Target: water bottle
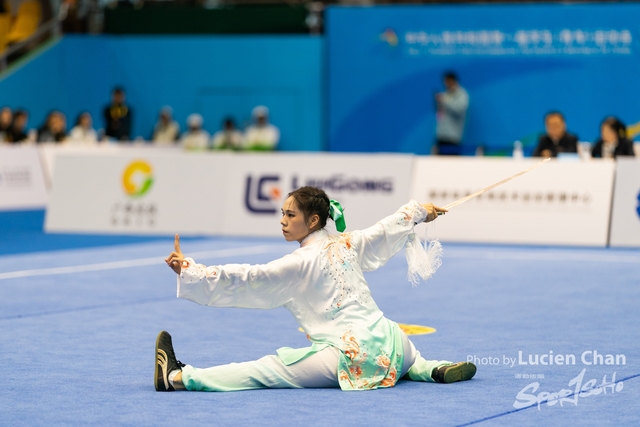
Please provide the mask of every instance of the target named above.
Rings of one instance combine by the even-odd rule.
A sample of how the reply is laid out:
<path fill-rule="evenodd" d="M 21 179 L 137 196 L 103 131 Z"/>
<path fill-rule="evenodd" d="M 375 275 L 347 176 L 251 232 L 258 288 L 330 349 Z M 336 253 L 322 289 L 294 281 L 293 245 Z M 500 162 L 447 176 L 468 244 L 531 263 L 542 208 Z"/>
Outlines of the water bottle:
<path fill-rule="evenodd" d="M 578 151 L 578 155 L 581 160 L 589 160 L 591 157 L 591 143 L 587 141 L 579 141 L 577 147 Z"/>
<path fill-rule="evenodd" d="M 513 158 L 518 160 L 524 158 L 522 142 L 518 140 L 514 142 L 513 151 Z"/>

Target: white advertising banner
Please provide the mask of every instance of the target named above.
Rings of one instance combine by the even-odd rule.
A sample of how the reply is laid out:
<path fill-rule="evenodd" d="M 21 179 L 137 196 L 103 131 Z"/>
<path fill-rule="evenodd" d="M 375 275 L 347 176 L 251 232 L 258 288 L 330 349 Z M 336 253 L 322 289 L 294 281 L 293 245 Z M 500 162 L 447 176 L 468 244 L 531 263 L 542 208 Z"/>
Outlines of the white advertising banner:
<path fill-rule="evenodd" d="M 1 146 L 0 151 L 0 210 L 43 209 L 47 203 L 47 194 L 38 151 L 35 147 L 21 147 Z"/>
<path fill-rule="evenodd" d="M 626 158 L 618 158 L 616 169 L 616 177 L 614 193 L 611 223 L 610 246 L 615 247 L 640 247 L 640 159 Z"/>
<path fill-rule="evenodd" d="M 149 152 L 144 156 L 133 152 L 113 154 L 105 153 L 57 153 L 56 158 L 56 171 L 45 221 L 45 230 L 51 232 L 88 232 L 130 234 L 219 234 L 222 229 L 222 204 L 225 178 L 222 169 L 226 163 L 226 155 L 217 155 L 178 153 L 172 155 Z"/>
<path fill-rule="evenodd" d="M 587 162 L 552 160 L 530 172 L 452 209 L 449 213 L 435 221 L 428 231 L 430 238 L 438 238 L 447 241 L 531 244 L 544 244 L 606 246 L 615 166 L 615 162 L 604 160 L 593 160 Z M 412 184 L 412 197 L 421 201 L 429 201 L 440 206 L 444 206 L 456 200 L 510 176 L 537 163 L 537 159 L 514 160 L 509 158 L 464 158 L 422 157 L 415 160 Z"/>
<path fill-rule="evenodd" d="M 140 143 L 136 142 L 130 143 L 89 143 L 67 142 L 62 144 L 56 143 L 42 143 L 38 144 L 45 178 L 48 188 L 51 188 L 52 183 L 55 170 L 56 158 L 58 154 L 70 154 L 74 153 L 90 155 L 117 154 L 133 155 L 144 156 L 150 153 L 155 154 L 172 154 L 185 151 L 181 147 L 175 146 L 158 146 L 144 142 Z"/>
<path fill-rule="evenodd" d="M 98 155 L 77 152 L 56 154 L 56 171 L 44 228 L 48 231 L 65 232 L 90 232 L 132 234 L 165 234 L 170 233 L 263 236 L 281 236 L 280 208 L 288 192 L 305 185 L 314 185 L 322 188 L 345 207 L 347 230 L 367 227 L 393 212 L 409 200 L 412 155 L 363 155 L 263 153 L 176 153 L 172 155 L 136 152 Z"/>
<path fill-rule="evenodd" d="M 234 156 L 234 164 L 225 165 L 225 182 L 227 194 L 224 215 L 224 234 L 258 236 L 281 236 L 281 207 L 288 193 L 302 186 L 311 185 L 324 189 L 330 198 L 338 200 L 345 209 L 347 231 L 369 227 L 384 217 L 393 213 L 409 200 L 412 159 L 409 155 L 312 154 L 276 153 L 256 154 L 248 153 Z M 336 231 L 330 219 L 326 227 L 331 231 Z"/>

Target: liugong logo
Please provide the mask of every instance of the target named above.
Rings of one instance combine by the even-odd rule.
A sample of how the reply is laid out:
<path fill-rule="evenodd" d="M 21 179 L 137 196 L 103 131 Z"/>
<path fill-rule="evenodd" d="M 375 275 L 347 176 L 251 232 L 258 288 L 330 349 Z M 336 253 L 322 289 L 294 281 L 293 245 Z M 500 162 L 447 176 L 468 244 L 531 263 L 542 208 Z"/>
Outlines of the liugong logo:
<path fill-rule="evenodd" d="M 247 176 L 245 190 L 245 204 L 248 210 L 255 213 L 273 214 L 277 212 L 277 202 L 281 199 L 282 195 L 279 185 L 279 176 L 275 175 L 266 175 L 256 179 L 251 176 Z"/>
<path fill-rule="evenodd" d="M 331 176 L 319 177 L 307 177 L 301 179 L 296 175 L 292 175 L 289 189 L 293 191 L 303 186 L 312 186 L 320 188 L 337 197 L 346 192 L 351 194 L 368 193 L 374 193 L 393 194 L 394 187 L 392 178 L 368 178 L 348 177 L 341 174 L 336 174 Z M 266 174 L 258 177 L 247 176 L 245 186 L 245 206 L 250 212 L 264 214 L 273 214 L 279 211 L 279 205 L 284 194 L 280 182 L 280 176 L 276 174 Z"/>

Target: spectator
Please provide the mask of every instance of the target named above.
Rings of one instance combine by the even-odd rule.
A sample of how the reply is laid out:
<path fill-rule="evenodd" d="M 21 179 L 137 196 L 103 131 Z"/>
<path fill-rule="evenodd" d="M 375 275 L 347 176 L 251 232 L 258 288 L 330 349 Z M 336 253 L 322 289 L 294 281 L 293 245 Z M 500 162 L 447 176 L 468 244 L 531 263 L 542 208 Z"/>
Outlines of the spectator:
<path fill-rule="evenodd" d="M 546 133 L 540 137 L 538 145 L 534 151 L 533 156 L 546 158 L 551 157 L 557 157 L 558 153 L 577 153 L 578 137 L 567 132 L 565 119 L 562 113 L 558 111 L 553 111 L 545 114 L 545 125 Z"/>
<path fill-rule="evenodd" d="M 119 141 L 127 141 L 131 140 L 131 128 L 132 112 L 130 107 L 125 104 L 126 96 L 124 90 L 117 86 L 112 93 L 112 103 L 104 109 L 104 115 L 106 126 L 105 132 L 107 136 L 115 139 Z"/>
<path fill-rule="evenodd" d="M 204 150 L 208 148 L 208 143 L 211 135 L 206 131 L 202 129 L 203 119 L 201 115 L 194 113 L 187 118 L 187 123 L 188 129 L 182 136 L 180 142 L 183 147 L 188 150 Z"/>
<path fill-rule="evenodd" d="M 592 150 L 592 156 L 598 158 L 615 158 L 618 156 L 634 156 L 633 143 L 627 138 L 626 127 L 620 120 L 614 117 L 608 117 L 602 122 L 600 130 L 600 138 L 596 143 Z"/>
<path fill-rule="evenodd" d="M 438 154 L 451 155 L 457 155 L 461 154 L 460 145 L 462 140 L 466 118 L 466 115 L 469 104 L 469 97 L 467 92 L 459 83 L 457 75 L 451 71 L 444 74 L 443 80 L 446 91 L 434 94 L 436 105 L 436 146 Z"/>
<path fill-rule="evenodd" d="M 163 145 L 174 144 L 177 140 L 179 136 L 180 128 L 178 123 L 172 119 L 172 107 L 166 106 L 160 110 L 158 122 L 156 124 L 153 132 L 152 141 L 157 145 Z"/>
<path fill-rule="evenodd" d="M 214 134 L 212 143 L 214 149 L 222 149 L 241 150 L 243 142 L 243 134 L 235 127 L 235 123 L 233 119 L 229 117 L 223 121 L 223 129 Z"/>
<path fill-rule="evenodd" d="M 13 117 L 13 111 L 8 107 L 3 107 L 0 111 L 0 142 L 6 142 L 4 141 L 10 142 L 8 137 L 8 133 L 10 129 L 12 123 Z"/>
<path fill-rule="evenodd" d="M 258 106 L 253 109 L 252 114 L 255 123 L 247 128 L 245 137 L 246 139 L 246 148 L 250 150 L 263 151 L 271 151 L 276 149 L 280 138 L 280 133 L 278 128 L 269 123 L 269 111 L 267 107 L 263 106 Z"/>
<path fill-rule="evenodd" d="M 63 33 L 84 33 L 87 29 L 88 2 L 77 0 L 61 0 L 58 18 L 62 21 L 62 29 Z"/>
<path fill-rule="evenodd" d="M 98 142 L 98 137 L 97 132 L 93 129 L 92 124 L 92 118 L 89 112 L 84 112 L 79 115 L 77 119 L 76 124 L 72 129 L 70 133 L 69 140 L 76 143 L 87 143 L 94 144 Z"/>
<path fill-rule="evenodd" d="M 15 112 L 12 125 L 7 134 L 7 141 L 14 143 L 19 143 L 28 141 L 30 139 L 27 130 L 26 126 L 28 121 L 28 114 L 26 110 L 17 109 Z"/>
<path fill-rule="evenodd" d="M 61 142 L 65 141 L 67 137 L 66 132 L 66 118 L 63 113 L 56 111 L 52 111 L 48 116 L 44 125 L 38 130 L 38 142 Z"/>

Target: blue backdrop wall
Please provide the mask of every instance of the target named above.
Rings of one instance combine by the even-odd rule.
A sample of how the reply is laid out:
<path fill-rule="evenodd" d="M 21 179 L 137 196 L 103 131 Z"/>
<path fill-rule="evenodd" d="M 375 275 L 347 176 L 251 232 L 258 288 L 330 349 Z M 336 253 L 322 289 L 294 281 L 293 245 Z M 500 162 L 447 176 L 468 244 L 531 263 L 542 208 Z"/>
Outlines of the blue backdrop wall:
<path fill-rule="evenodd" d="M 471 100 L 464 142 L 470 154 L 478 144 L 495 150 L 507 152 L 515 140 L 522 140 L 530 151 L 543 127 L 543 115 L 551 109 L 565 112 L 570 131 L 576 132 L 582 141 L 593 141 L 599 134 L 599 123 L 605 116 L 616 115 L 629 124 L 640 122 L 640 86 L 637 81 L 640 70 L 640 36 L 637 18 L 640 14 L 640 4 L 592 5 L 546 5 L 513 6 L 387 6 L 371 8 L 331 7 L 327 12 L 327 38 L 329 57 L 329 145 L 333 151 L 391 151 L 428 153 L 434 139 L 435 119 L 433 93 L 443 90 L 441 76 L 445 70 L 454 70 L 459 75 L 461 83 L 469 92 Z"/>
<path fill-rule="evenodd" d="M 187 115 L 197 112 L 204 116 L 204 128 L 212 133 L 218 129 L 224 117 L 231 114 L 241 126 L 249 123 L 251 110 L 254 106 L 262 104 L 270 107 L 271 121 L 281 129 L 281 150 L 319 150 L 324 148 L 322 84 L 322 38 L 308 36 L 212 37 L 112 37 L 66 36 L 58 43 L 22 67 L 0 79 L 0 105 L 27 108 L 31 114 L 29 127 L 39 127 L 50 109 L 61 109 L 67 116 L 70 128 L 79 112 L 87 110 L 93 114 L 95 128 L 103 128 L 102 110 L 109 101 L 111 89 L 118 84 L 126 89 L 127 99 L 133 110 L 133 135 L 149 139 L 160 108 L 165 105 L 173 106 L 175 118 L 184 130 Z"/>

